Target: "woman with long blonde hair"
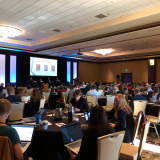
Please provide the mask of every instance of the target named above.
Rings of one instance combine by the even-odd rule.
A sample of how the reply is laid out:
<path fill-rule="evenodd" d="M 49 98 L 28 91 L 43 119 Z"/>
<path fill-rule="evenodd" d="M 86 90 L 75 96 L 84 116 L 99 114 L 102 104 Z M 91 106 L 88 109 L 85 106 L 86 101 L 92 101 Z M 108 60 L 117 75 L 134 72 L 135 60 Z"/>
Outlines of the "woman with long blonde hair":
<path fill-rule="evenodd" d="M 132 141 L 132 137 L 134 128 L 134 124 L 133 113 L 131 109 L 128 105 L 125 98 L 122 94 L 117 94 L 115 97 L 115 103 L 114 101 L 115 107 L 115 115 L 116 121 L 115 123 L 111 123 L 110 125 L 115 128 L 116 131 L 120 131 L 124 130 L 126 131 L 123 142 L 128 143 L 130 143 Z"/>

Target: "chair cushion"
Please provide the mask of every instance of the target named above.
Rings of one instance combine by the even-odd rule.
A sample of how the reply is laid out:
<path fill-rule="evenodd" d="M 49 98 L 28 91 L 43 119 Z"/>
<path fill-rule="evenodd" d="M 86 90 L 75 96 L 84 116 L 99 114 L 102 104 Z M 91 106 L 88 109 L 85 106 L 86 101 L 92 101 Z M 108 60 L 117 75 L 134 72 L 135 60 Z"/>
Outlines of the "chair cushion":
<path fill-rule="evenodd" d="M 122 143 L 121 149 L 120 152 L 120 158 L 130 160 L 137 160 L 138 152 L 138 147 L 136 147 L 136 146 L 125 143 Z"/>
<path fill-rule="evenodd" d="M 160 119 L 159 121 L 158 117 L 153 116 L 149 115 L 147 115 L 147 119 L 151 118 L 150 119 L 151 124 L 152 123 L 156 123 L 156 124 L 160 122 Z"/>

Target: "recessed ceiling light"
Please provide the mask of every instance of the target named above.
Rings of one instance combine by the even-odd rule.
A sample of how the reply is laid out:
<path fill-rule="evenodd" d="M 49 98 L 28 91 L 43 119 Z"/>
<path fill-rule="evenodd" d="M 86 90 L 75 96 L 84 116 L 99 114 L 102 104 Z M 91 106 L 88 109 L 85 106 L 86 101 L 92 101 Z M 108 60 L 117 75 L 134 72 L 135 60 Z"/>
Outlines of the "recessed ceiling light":
<path fill-rule="evenodd" d="M 145 42 L 145 39 L 144 40 Z"/>
<path fill-rule="evenodd" d="M 76 23 L 75 25 L 77 25 Z"/>
<path fill-rule="evenodd" d="M 41 14 L 41 12 L 38 12 L 38 14 Z"/>
<path fill-rule="evenodd" d="M 123 58 L 123 60 L 124 60 L 124 59 Z"/>

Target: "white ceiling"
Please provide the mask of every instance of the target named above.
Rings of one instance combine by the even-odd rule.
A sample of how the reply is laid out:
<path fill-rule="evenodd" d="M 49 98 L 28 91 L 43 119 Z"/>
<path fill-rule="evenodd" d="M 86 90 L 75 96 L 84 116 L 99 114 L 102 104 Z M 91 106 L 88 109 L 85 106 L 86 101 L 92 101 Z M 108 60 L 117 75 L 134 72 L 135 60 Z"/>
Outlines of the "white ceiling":
<path fill-rule="evenodd" d="M 128 27 L 150 23 L 158 21 L 160 10 L 157 9 L 160 5 L 160 0 L 0 0 L 0 24 L 12 26 L 22 29 L 23 33 L 22 35 L 7 40 L 0 37 L 0 46 L 4 47 L 7 46 L 17 48 L 21 47 L 33 49 L 38 49 L 55 45 L 59 45 L 66 42 L 70 42 L 74 40 L 81 40 L 81 39 L 120 30 L 122 27 L 122 23 L 125 30 Z M 109 55 L 121 55 L 121 52 L 126 52 L 125 54 L 132 49 L 139 50 L 145 49 L 145 47 L 156 48 L 158 47 L 156 35 L 160 33 L 159 27 L 158 27 L 151 30 L 149 29 L 132 33 L 128 33 L 92 41 L 88 42 L 79 43 L 72 45 L 37 52 L 43 54 L 49 54 L 59 56 L 66 55 L 70 56 L 71 52 L 76 53 L 80 47 L 85 52 L 87 60 L 92 60 L 92 57 L 98 57 L 97 55 L 89 52 L 99 48 L 113 48 L 114 52 Z M 158 11 L 151 17 L 151 10 L 149 9 L 154 8 Z M 101 19 L 94 17 L 100 14 L 107 16 Z M 115 20 L 117 24 L 113 25 L 111 24 L 111 20 Z M 144 42 L 142 42 L 144 37 L 150 37 Z M 56 29 L 60 30 L 60 32 L 52 31 Z M 83 30 L 83 34 L 79 34 L 81 30 Z M 32 41 L 27 41 L 28 37 Z M 95 25 L 100 26 L 96 29 Z M 71 37 L 74 35 L 73 39 L 67 37 Z M 128 18 L 133 18 L 132 21 Z M 93 30 L 91 35 L 91 29 Z M 65 37 L 62 35 L 68 35 Z M 143 45 L 139 45 L 140 42 Z M 108 28 L 105 26 L 108 25 Z"/>

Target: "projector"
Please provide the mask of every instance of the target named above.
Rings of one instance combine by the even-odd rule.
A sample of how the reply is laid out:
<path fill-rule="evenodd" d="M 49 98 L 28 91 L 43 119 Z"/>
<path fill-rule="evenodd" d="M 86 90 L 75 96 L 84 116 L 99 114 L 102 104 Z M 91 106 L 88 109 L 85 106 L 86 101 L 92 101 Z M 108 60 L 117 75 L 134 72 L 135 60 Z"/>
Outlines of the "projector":
<path fill-rule="evenodd" d="M 77 54 L 78 55 L 84 55 L 80 52 L 80 48 L 79 51 Z"/>

